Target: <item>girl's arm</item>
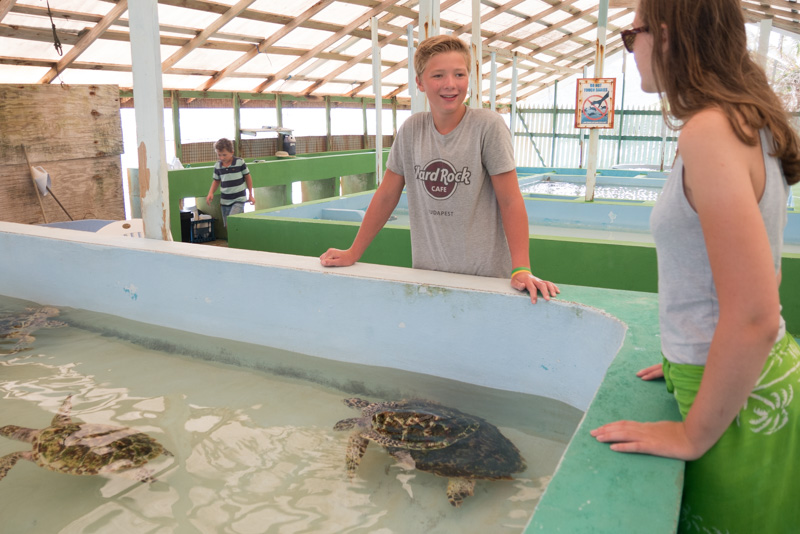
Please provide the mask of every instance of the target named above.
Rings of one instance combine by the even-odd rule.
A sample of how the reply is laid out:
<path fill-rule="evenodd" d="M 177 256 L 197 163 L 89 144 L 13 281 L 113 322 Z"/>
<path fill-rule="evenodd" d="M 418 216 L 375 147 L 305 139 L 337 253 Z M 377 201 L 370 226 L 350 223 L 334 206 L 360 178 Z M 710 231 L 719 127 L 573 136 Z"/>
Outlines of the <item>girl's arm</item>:
<path fill-rule="evenodd" d="M 699 458 L 720 438 L 746 401 L 755 384 L 776 339 L 779 327 L 779 305 L 778 286 L 767 234 L 758 206 L 764 180 L 763 156 L 760 147 L 750 147 L 739 141 L 723 113 L 710 108 L 695 115 L 686 125 L 679 139 L 679 147 L 684 163 L 684 181 L 687 197 L 699 216 L 719 302 L 719 320 L 712 340 L 700 389 L 684 422 L 637 423 L 618 421 L 591 431 L 599 441 L 616 443 L 610 447 L 616 451 L 646 453 L 688 460 Z"/>
<path fill-rule="evenodd" d="M 320 256 L 320 261 L 323 266 L 350 266 L 360 259 L 366 249 L 377 234 L 384 225 L 397 205 L 405 185 L 404 177 L 387 169 L 381 182 L 369 205 L 356 237 L 349 249 L 343 250 L 331 248 Z"/>
<path fill-rule="evenodd" d="M 529 242 L 529 224 L 524 201 L 520 192 L 516 169 L 508 172 L 492 176 L 492 183 L 500 210 L 504 229 L 511 253 L 512 263 L 512 270 L 522 267 L 530 269 Z M 551 282 L 543 280 L 526 271 L 514 273 L 511 280 L 511 286 L 518 290 L 528 290 L 533 304 L 537 299 L 537 289 L 547 301 L 561 291 Z"/>

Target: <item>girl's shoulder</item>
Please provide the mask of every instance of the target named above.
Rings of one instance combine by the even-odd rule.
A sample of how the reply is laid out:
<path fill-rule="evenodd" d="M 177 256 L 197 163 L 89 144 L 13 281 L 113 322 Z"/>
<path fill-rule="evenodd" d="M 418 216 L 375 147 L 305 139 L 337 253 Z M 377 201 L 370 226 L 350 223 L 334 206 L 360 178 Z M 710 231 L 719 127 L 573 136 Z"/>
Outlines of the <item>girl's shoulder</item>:
<path fill-rule="evenodd" d="M 702 146 L 710 144 L 728 144 L 737 145 L 741 143 L 736 135 L 729 117 L 722 109 L 715 107 L 708 107 L 697 112 L 685 120 L 678 138 L 678 148 L 680 152 L 684 152 L 687 146 Z"/>

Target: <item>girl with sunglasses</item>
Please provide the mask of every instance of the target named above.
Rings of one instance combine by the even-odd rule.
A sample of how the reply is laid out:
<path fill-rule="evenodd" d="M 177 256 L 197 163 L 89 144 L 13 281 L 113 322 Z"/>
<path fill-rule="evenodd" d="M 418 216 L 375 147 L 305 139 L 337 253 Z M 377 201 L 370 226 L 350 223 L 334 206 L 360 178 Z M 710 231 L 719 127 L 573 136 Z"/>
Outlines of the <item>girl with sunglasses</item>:
<path fill-rule="evenodd" d="M 800 346 L 786 330 L 780 311 L 779 290 L 781 253 L 790 185 L 800 181 L 800 141 L 767 78 L 748 52 L 740 0 L 640 0 L 632 29 L 622 33 L 623 43 L 634 54 L 644 91 L 663 93 L 666 99 L 665 119 L 682 124 L 675 163 L 650 219 L 658 256 L 659 312 L 663 362 L 638 372 L 643 380 L 664 377 L 679 406 L 683 421 L 640 422 L 616 421 L 592 430 L 593 437 L 620 452 L 650 454 L 687 461 L 679 532 L 780 533 L 799 532 L 800 517 Z"/>

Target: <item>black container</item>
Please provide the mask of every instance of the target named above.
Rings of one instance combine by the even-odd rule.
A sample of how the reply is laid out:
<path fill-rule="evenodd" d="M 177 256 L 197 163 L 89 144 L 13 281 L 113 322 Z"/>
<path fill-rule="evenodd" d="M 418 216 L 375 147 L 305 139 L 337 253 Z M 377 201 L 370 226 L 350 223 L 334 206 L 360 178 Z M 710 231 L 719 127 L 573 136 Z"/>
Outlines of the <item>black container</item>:
<path fill-rule="evenodd" d="M 296 155 L 296 141 L 294 135 L 283 135 L 283 150 L 288 153 L 288 155 L 292 156 Z"/>
<path fill-rule="evenodd" d="M 192 217 L 193 213 L 189 211 L 180 211 L 181 231 L 181 242 L 191 242 L 191 225 Z"/>

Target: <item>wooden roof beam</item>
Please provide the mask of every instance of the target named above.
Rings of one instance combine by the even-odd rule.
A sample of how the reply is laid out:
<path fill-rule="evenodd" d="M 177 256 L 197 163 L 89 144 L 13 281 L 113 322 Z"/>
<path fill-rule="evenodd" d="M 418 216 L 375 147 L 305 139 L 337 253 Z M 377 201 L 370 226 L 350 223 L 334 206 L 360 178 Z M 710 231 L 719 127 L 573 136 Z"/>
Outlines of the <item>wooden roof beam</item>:
<path fill-rule="evenodd" d="M 11 10 L 14 5 L 16 0 L 0 0 L 0 23 L 4 18 Z"/>
<path fill-rule="evenodd" d="M 120 0 L 109 12 L 103 19 L 81 37 L 78 41 L 58 62 L 55 68 L 51 68 L 37 83 L 44 84 L 49 83 L 64 70 L 75 60 L 117 20 L 127 9 L 128 0 Z"/>
<path fill-rule="evenodd" d="M 273 44 L 285 36 L 294 29 L 300 26 L 316 14 L 331 4 L 335 0 L 320 0 L 304 12 L 269 37 L 261 41 L 258 46 L 247 52 L 222 70 L 218 72 L 198 88 L 198 90 L 207 91 L 222 79 L 226 77 L 254 58 L 260 53 L 264 52 Z"/>
<path fill-rule="evenodd" d="M 225 25 L 251 5 L 256 0 L 241 0 L 229 9 L 212 23 L 169 57 L 162 62 L 161 67 L 162 72 L 172 67 L 191 52 L 208 41 L 210 37 Z"/>
<path fill-rule="evenodd" d="M 533 23 L 543 24 L 541 19 L 555 12 L 563 10 L 561 9 L 574 3 L 579 0 L 565 0 L 559 4 L 527 18 L 516 24 L 511 26 L 500 32 L 498 32 L 484 40 L 484 45 L 485 45 L 493 41 L 509 35 Z"/>
<path fill-rule="evenodd" d="M 383 0 L 379 5 L 369 10 L 360 16 L 324 41 L 290 64 L 282 69 L 277 73 L 268 77 L 265 81 L 253 90 L 253 92 L 262 92 L 279 79 L 282 79 L 296 69 L 320 52 L 357 28 L 373 17 L 400 1 L 401 0 Z"/>

